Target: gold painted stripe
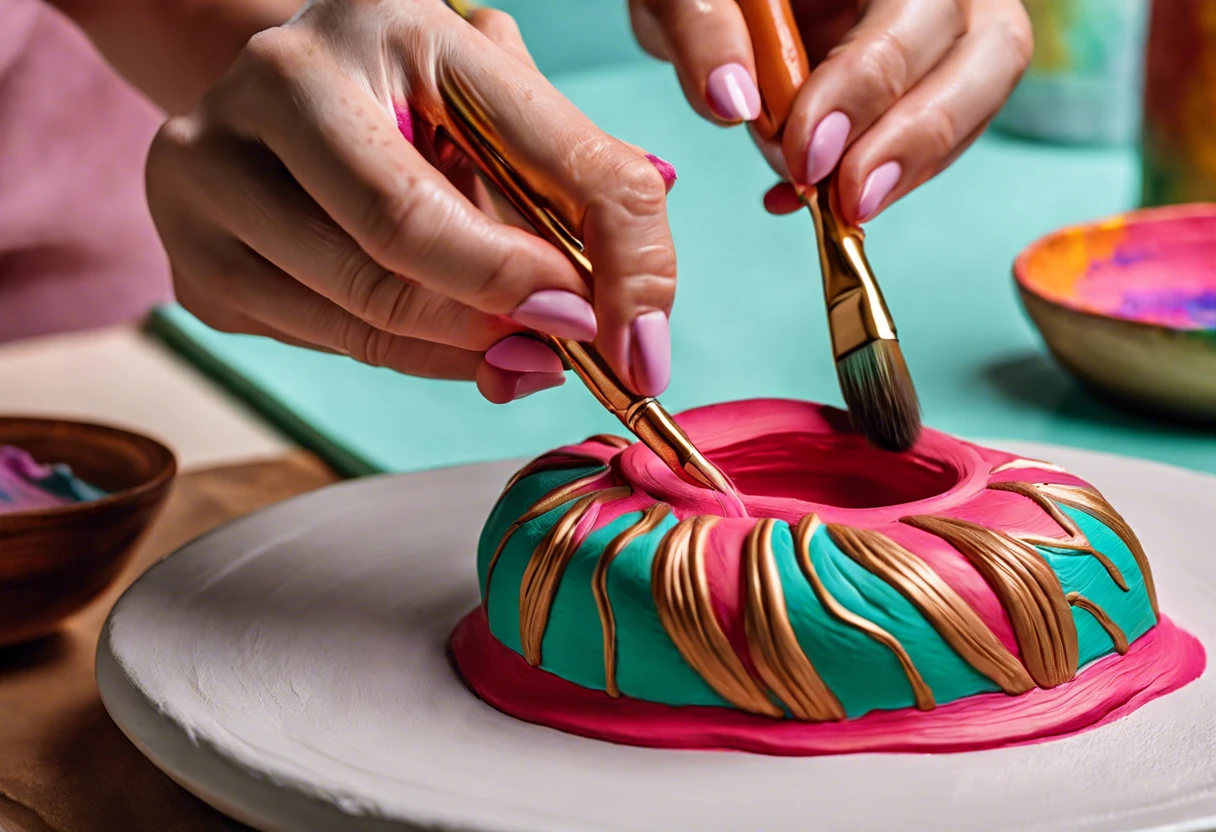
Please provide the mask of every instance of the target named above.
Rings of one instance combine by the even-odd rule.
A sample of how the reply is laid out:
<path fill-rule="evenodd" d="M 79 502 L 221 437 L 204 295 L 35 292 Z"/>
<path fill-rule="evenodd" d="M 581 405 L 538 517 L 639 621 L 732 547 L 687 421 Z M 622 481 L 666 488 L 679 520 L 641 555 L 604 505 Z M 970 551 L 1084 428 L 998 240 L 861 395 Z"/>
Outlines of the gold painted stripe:
<path fill-rule="evenodd" d="M 1002 644 L 964 600 L 917 556 L 885 536 L 871 530 L 828 524 L 828 534 L 843 552 L 896 589 L 920 611 L 947 643 L 980 673 L 989 678 L 1008 694 L 1021 694 L 1034 687 L 1034 682 L 1017 658 Z"/>
<path fill-rule="evenodd" d="M 582 541 L 574 536 L 578 525 L 591 510 L 609 502 L 627 497 L 633 493 L 630 488 L 622 487 L 599 491 L 579 498 L 538 543 L 525 569 L 520 585 L 520 640 L 525 658 L 533 666 L 540 665 L 542 643 L 548 624 L 551 607 L 565 569 Z"/>
<path fill-rule="evenodd" d="M 1020 458 L 1012 460 L 992 469 L 991 473 L 994 474 L 1011 470 L 1024 469 L 1038 469 L 1060 473 L 1066 473 L 1065 469 L 1059 466 L 1042 461 L 1029 458 Z"/>
<path fill-rule="evenodd" d="M 655 530 L 671 512 L 671 506 L 661 502 L 647 508 L 640 520 L 616 536 L 604 550 L 596 565 L 592 579 L 592 589 L 601 623 L 605 666 L 606 692 L 615 699 L 621 695 L 616 681 L 616 636 L 615 619 L 607 589 L 608 570 L 615 559 L 631 542 Z"/>
<path fill-rule="evenodd" d="M 590 466 L 600 467 L 600 473 L 607 469 L 603 462 L 597 458 L 566 455 L 546 455 L 532 461 L 519 470 L 511 477 L 502 491 L 499 499 L 516 486 L 522 479 L 533 474 L 550 471 L 565 470 Z"/>
<path fill-rule="evenodd" d="M 941 538 L 964 555 L 995 593 L 1008 615 L 1026 668 L 1039 687 L 1051 688 L 1074 678 L 1078 663 L 1078 644 L 1075 624 L 1057 576 L 1045 559 L 1032 546 L 1007 534 L 967 521 L 950 518 L 922 515 L 903 518 L 901 522 Z"/>
<path fill-rule="evenodd" d="M 788 615 L 781 581 L 772 550 L 771 535 L 777 520 L 763 519 L 756 523 L 747 538 L 744 549 L 744 580 L 746 589 L 745 626 L 749 653 L 760 677 L 796 719 L 817 722 L 844 719 L 846 715 L 840 702 L 819 675 L 799 644 Z"/>
<path fill-rule="evenodd" d="M 783 717 L 783 712 L 769 700 L 763 688 L 752 678 L 732 647 L 713 613 L 703 562 L 705 538 L 718 519 L 710 515 L 683 519 L 665 535 L 654 558 L 652 572 L 652 590 L 660 619 L 667 633 L 685 660 L 718 694 L 737 708 L 773 717 Z"/>
<path fill-rule="evenodd" d="M 488 602 L 490 595 L 491 580 L 497 563 L 507 544 L 515 532 L 524 525 L 557 507 L 573 499 L 603 476 L 608 469 L 602 466 L 600 469 L 556 488 L 550 491 L 507 528 L 487 566 L 486 584 L 483 599 L 483 608 L 488 613 Z"/>
<path fill-rule="evenodd" d="M 1100 606 L 1076 592 L 1070 592 L 1067 596 L 1068 603 L 1086 611 L 1096 619 L 1112 640 L 1116 651 L 1121 655 L 1125 654 L 1129 648 L 1129 642 L 1124 632 L 1109 616 Z"/>
<path fill-rule="evenodd" d="M 630 440 L 625 438 L 609 434 L 599 434 L 591 436 L 584 442 L 592 442 L 622 449 L 628 448 L 631 444 Z"/>
<path fill-rule="evenodd" d="M 1129 590 L 1126 580 L 1119 569 L 1108 556 L 1094 548 L 1077 524 L 1040 490 L 1040 486 L 1025 482 L 989 483 L 988 489 L 1010 492 L 1030 499 L 1054 520 L 1069 537 L 1063 540 L 1035 535 L 1012 535 L 1017 539 L 1034 546 L 1041 546 L 1054 549 L 1071 550 L 1092 556 L 1101 563 L 1115 584 L 1123 591 Z"/>
<path fill-rule="evenodd" d="M 1151 607 L 1155 615 L 1159 614 L 1155 585 L 1146 554 L 1136 535 L 1124 519 L 1099 492 L 1091 488 L 1051 484 L 1039 484 L 1038 486 L 1049 498 L 1084 512 L 1101 522 L 1115 532 L 1132 554 L 1141 572 Z"/>
<path fill-rule="evenodd" d="M 829 591 L 816 571 L 810 553 L 811 539 L 822 524 L 817 515 L 811 514 L 802 518 L 794 529 L 794 541 L 796 557 L 803 573 L 821 603 L 828 612 L 844 623 L 857 629 L 875 641 L 888 648 L 897 658 L 913 691 L 916 707 L 923 711 L 933 710 L 936 706 L 935 699 L 931 689 L 920 674 L 911 658 L 898 639 L 885 629 L 845 608 Z"/>

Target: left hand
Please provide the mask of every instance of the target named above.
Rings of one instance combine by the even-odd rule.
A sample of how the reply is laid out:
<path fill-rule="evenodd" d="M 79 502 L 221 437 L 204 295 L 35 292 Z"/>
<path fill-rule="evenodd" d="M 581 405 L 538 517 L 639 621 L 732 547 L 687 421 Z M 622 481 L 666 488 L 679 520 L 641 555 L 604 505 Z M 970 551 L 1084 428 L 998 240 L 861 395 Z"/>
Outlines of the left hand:
<path fill-rule="evenodd" d="M 790 0 L 813 68 L 787 120 L 781 147 L 760 147 L 780 175 L 797 183 L 814 185 L 839 166 L 838 182 L 841 210 L 848 223 L 867 222 L 896 200 L 945 169 L 981 134 L 1013 89 L 1030 60 L 1033 44 L 1030 22 L 1020 0 Z M 630 0 L 630 12 L 639 42 L 650 53 L 674 64 L 688 100 L 699 113 L 720 125 L 753 121 L 760 112 L 753 53 L 746 25 L 735 0 Z M 765 206 L 775 213 L 789 213 L 802 207 L 791 186 L 782 183 L 765 194 Z"/>

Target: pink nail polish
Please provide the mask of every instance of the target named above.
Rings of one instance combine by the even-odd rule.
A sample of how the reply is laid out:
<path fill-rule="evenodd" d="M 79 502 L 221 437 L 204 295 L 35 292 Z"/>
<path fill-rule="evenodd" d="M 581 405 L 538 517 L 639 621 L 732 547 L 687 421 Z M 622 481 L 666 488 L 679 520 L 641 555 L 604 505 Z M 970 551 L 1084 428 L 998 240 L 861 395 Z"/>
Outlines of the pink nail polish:
<path fill-rule="evenodd" d="M 523 335 L 514 335 L 503 339 L 492 346 L 485 354 L 486 363 L 505 371 L 527 373 L 561 373 L 563 369 L 561 360 L 550 348 L 535 338 Z"/>
<path fill-rule="evenodd" d="M 807 161 L 807 175 L 806 184 L 816 184 L 830 173 L 840 162 L 851 127 L 851 122 L 847 115 L 839 111 L 835 111 L 825 116 L 814 129 L 808 148 Z"/>
<path fill-rule="evenodd" d="M 677 179 L 677 175 L 676 170 L 672 164 L 661 158 L 653 154 L 646 154 L 646 157 L 659 172 L 663 178 L 667 192 L 670 193 Z"/>
<path fill-rule="evenodd" d="M 528 297 L 510 314 L 511 319 L 525 326 L 542 331 L 557 337 L 581 341 L 590 341 L 595 338 L 597 329 L 594 311 L 590 303 L 577 295 L 563 290 L 541 290 Z"/>
<path fill-rule="evenodd" d="M 714 113 L 724 120 L 736 122 L 753 120 L 759 116 L 761 107 L 760 95 L 757 86 L 746 68 L 736 62 L 716 67 L 707 78 L 707 95 L 709 104 Z"/>
<path fill-rule="evenodd" d="M 565 376 L 561 374 L 538 372 L 523 373 L 516 383 L 513 400 L 521 399 L 543 390 L 560 386 L 565 383 Z"/>
<path fill-rule="evenodd" d="M 411 109 L 408 103 L 394 105 L 395 113 L 398 128 L 401 133 L 409 143 L 414 144 L 414 134 L 413 121 Z"/>
<path fill-rule="evenodd" d="M 634 386 L 638 392 L 645 396 L 655 396 L 661 394 L 669 383 L 671 367 L 671 353 L 668 315 L 659 310 L 639 315 L 634 321 L 631 328 L 630 370 Z"/>
<path fill-rule="evenodd" d="M 859 222 L 863 222 L 872 218 L 900 179 L 902 172 L 902 168 L 899 162 L 890 161 L 873 170 L 866 179 L 858 207 Z"/>

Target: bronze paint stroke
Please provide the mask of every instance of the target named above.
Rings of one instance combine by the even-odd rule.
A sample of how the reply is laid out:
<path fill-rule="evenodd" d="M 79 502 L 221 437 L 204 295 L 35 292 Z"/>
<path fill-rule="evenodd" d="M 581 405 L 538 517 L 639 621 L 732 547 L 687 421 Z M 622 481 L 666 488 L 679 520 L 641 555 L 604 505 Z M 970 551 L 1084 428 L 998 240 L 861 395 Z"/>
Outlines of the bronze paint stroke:
<path fill-rule="evenodd" d="M 1084 610 L 1094 617 L 1112 640 L 1116 652 L 1121 655 L 1126 654 L 1130 647 L 1128 639 L 1122 630 L 1099 605 L 1076 592 L 1069 592 L 1066 597 L 1069 604 Z"/>
<path fill-rule="evenodd" d="M 593 466 L 600 469 L 600 473 L 606 471 L 607 467 L 602 460 L 595 457 L 553 453 L 541 457 L 529 463 L 515 473 L 507 483 L 500 495 L 500 499 L 518 484 L 521 480 L 530 475 L 543 472 L 572 469 Z"/>
<path fill-rule="evenodd" d="M 1132 554 L 1140 570 L 1153 613 L 1159 619 L 1159 614 L 1156 590 L 1147 556 L 1139 540 L 1127 522 L 1098 491 L 1086 487 L 1051 484 L 1037 484 L 1038 488 L 1050 499 L 1084 512 L 1110 528 L 1122 541 Z"/>
<path fill-rule="evenodd" d="M 588 513 L 607 503 L 630 496 L 633 490 L 625 486 L 596 492 L 579 498 L 545 535 L 536 547 L 526 567 L 520 583 L 520 640 L 525 658 L 533 666 L 540 665 L 542 643 L 548 624 L 552 604 L 566 567 L 583 541 L 575 535 L 579 524 Z"/>
<path fill-rule="evenodd" d="M 933 710 L 937 705 L 931 689 L 920 674 L 910 656 L 897 638 L 885 629 L 845 608 L 829 591 L 816 571 L 810 553 L 811 539 L 822 524 L 817 515 L 811 514 L 801 519 L 794 529 L 794 542 L 796 558 L 805 577 L 823 606 L 832 615 L 844 623 L 857 629 L 875 641 L 888 648 L 896 657 L 904 671 L 913 693 L 916 706 L 921 711 Z"/>
<path fill-rule="evenodd" d="M 615 537 L 604 550 L 596 565 L 592 579 L 592 589 L 600 619 L 603 637 L 603 649 L 605 666 L 606 692 L 615 699 L 621 695 L 616 680 L 616 632 L 615 619 L 607 589 L 607 579 L 608 571 L 616 557 L 636 539 L 655 530 L 671 512 L 671 506 L 661 502 L 647 508 L 642 517 Z"/>
<path fill-rule="evenodd" d="M 800 646 L 789 618 L 780 577 L 774 558 L 771 539 L 776 520 L 763 518 L 753 526 L 744 546 L 744 583 L 746 590 L 744 617 L 748 651 L 760 677 L 797 720 L 822 722 L 844 719 L 846 715 L 841 703 L 822 679 Z"/>
<path fill-rule="evenodd" d="M 1067 551 L 1071 550 L 1092 556 L 1101 563 L 1116 585 L 1123 591 L 1129 591 L 1126 581 L 1120 570 L 1109 557 L 1095 549 L 1076 523 L 1042 492 L 1040 486 L 1025 482 L 1001 482 L 989 484 L 988 489 L 1013 493 L 1028 498 L 1041 508 L 1069 536 L 1063 540 L 1035 535 L 1021 534 L 1012 535 L 1017 539 L 1034 546 Z"/>
<path fill-rule="evenodd" d="M 1078 637 L 1072 614 L 1055 572 L 1039 552 L 1030 545 L 1002 532 L 968 521 L 950 518 L 921 515 L 903 518 L 901 522 L 941 538 L 962 554 L 995 592 L 1010 619 L 1025 667 L 1040 688 L 1052 688 L 1073 678 L 1078 668 Z"/>
<path fill-rule="evenodd" d="M 652 592 L 661 623 L 684 659 L 719 695 L 739 709 L 773 717 L 782 717 L 783 713 L 767 696 L 761 685 L 750 675 L 723 632 L 713 612 L 703 563 L 705 539 L 718 519 L 710 515 L 683 519 L 665 535 L 654 557 L 652 571 Z"/>
<path fill-rule="evenodd" d="M 963 599 L 921 559 L 886 536 L 871 530 L 828 524 L 827 529 L 831 538 L 844 553 L 897 590 L 915 606 L 949 645 L 980 673 L 993 681 L 1005 693 L 1013 695 L 1024 693 L 1035 686 L 1025 667 L 997 638 Z"/>
<path fill-rule="evenodd" d="M 601 466 L 598 470 L 555 488 L 544 496 L 509 526 L 504 533 L 488 563 L 482 605 L 488 616 L 488 606 L 492 577 L 497 563 L 511 538 L 518 529 L 535 519 L 580 495 L 580 493 L 593 485 L 609 470 Z"/>

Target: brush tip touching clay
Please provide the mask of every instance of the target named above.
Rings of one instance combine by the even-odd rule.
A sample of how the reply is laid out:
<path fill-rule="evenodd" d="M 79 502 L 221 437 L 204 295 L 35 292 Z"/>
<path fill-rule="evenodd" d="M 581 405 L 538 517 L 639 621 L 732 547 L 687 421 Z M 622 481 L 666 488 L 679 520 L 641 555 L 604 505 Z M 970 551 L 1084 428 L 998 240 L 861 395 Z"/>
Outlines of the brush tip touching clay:
<path fill-rule="evenodd" d="M 868 751 L 966 750 L 1052 738 L 1107 722 L 1199 676 L 1205 663 L 1201 645 L 1159 613 L 1149 559 L 1132 529 L 1094 486 L 1063 469 L 925 430 L 911 451 L 895 454 L 875 449 L 849 428 L 847 414 L 828 407 L 785 400 L 751 400 L 695 409 L 678 418 L 690 437 L 734 483 L 739 501 L 681 482 L 645 446 L 602 435 L 544 454 L 513 476 L 485 524 L 477 554 L 482 604 L 458 624 L 450 652 L 464 680 L 482 699 L 510 715 L 583 735 L 636 745 L 744 750 L 791 755 Z"/>

